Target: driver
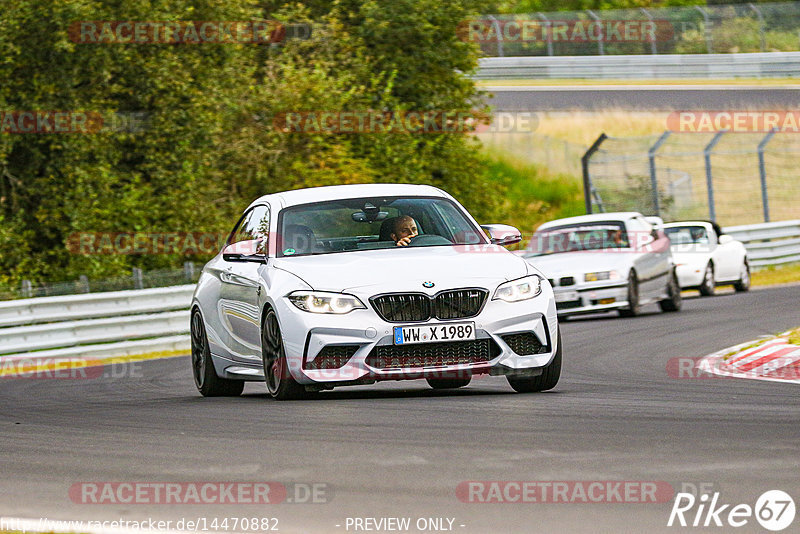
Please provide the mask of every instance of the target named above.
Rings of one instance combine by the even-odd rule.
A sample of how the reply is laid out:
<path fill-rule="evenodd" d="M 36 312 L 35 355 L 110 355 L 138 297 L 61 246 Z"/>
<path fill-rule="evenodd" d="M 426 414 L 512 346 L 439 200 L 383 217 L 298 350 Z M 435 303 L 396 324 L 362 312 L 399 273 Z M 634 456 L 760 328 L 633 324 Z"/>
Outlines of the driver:
<path fill-rule="evenodd" d="M 396 246 L 408 246 L 412 238 L 418 235 L 418 229 L 415 221 L 411 216 L 404 215 L 396 218 L 393 230 L 390 236 L 396 242 Z"/>

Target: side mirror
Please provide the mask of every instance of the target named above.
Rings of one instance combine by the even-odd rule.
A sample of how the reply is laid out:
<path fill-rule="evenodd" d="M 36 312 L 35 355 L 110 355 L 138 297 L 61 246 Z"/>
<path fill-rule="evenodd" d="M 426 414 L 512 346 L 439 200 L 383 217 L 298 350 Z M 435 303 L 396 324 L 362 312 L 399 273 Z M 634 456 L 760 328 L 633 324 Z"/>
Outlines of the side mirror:
<path fill-rule="evenodd" d="M 718 237 L 718 242 L 720 245 L 724 245 L 733 241 L 734 240 L 732 236 L 725 234 L 722 235 Z"/>
<path fill-rule="evenodd" d="M 261 249 L 262 239 L 260 239 L 242 241 L 228 245 L 222 251 L 223 260 L 230 262 L 251 262 L 266 263 L 266 257 Z"/>
<path fill-rule="evenodd" d="M 488 235 L 492 244 L 506 246 L 518 243 L 522 240 L 521 232 L 516 228 L 512 226 L 501 224 L 490 224 L 480 226 Z"/>
<path fill-rule="evenodd" d="M 663 228 L 664 222 L 662 218 L 661 217 L 653 216 L 647 216 L 649 217 L 645 217 L 645 220 L 652 225 L 655 229 L 659 230 Z"/>

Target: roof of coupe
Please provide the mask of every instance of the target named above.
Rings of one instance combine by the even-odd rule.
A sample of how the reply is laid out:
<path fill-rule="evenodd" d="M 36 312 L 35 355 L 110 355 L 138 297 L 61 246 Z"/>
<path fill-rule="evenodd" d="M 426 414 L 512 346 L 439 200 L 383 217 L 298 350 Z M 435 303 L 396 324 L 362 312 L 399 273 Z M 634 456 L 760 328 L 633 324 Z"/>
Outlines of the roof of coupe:
<path fill-rule="evenodd" d="M 683 221 L 667 223 L 664 224 L 664 228 L 668 228 L 690 226 L 703 226 L 708 228 L 712 228 L 712 223 L 708 221 L 695 220 L 697 221 Z"/>
<path fill-rule="evenodd" d="M 549 228 L 574 224 L 589 223 L 603 221 L 624 221 L 636 217 L 642 217 L 642 214 L 638 212 L 611 212 L 607 213 L 600 213 L 559 219 L 545 223 L 538 227 L 537 231 L 543 230 Z"/>
<path fill-rule="evenodd" d="M 325 186 L 291 190 L 262 196 L 250 205 L 254 205 L 268 201 L 279 201 L 283 207 L 348 198 L 383 196 L 393 197 L 398 196 L 420 196 L 449 197 L 440 189 L 429 185 L 407 184 L 354 184 L 350 185 Z"/>

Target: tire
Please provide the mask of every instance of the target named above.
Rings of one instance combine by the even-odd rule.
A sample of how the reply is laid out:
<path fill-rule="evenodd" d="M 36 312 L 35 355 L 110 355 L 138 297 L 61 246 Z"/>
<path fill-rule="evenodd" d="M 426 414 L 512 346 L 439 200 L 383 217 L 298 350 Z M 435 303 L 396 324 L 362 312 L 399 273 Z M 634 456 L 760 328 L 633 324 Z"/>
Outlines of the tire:
<path fill-rule="evenodd" d="M 242 393 L 244 386 L 244 381 L 221 378 L 216 374 L 211 356 L 207 337 L 202 316 L 199 309 L 195 308 L 192 314 L 190 329 L 191 333 L 191 354 L 193 377 L 198 391 L 205 397 L 228 396 L 238 396 Z"/>
<path fill-rule="evenodd" d="M 668 298 L 659 302 L 660 309 L 664 312 L 675 312 L 680 311 L 682 304 L 682 298 L 677 276 L 673 268 L 667 288 Z"/>
<path fill-rule="evenodd" d="M 627 296 L 629 304 L 627 308 L 621 309 L 619 311 L 619 315 L 623 317 L 633 317 L 639 315 L 641 312 L 641 307 L 639 303 L 639 286 L 635 271 L 631 270 L 628 276 L 628 296 Z"/>
<path fill-rule="evenodd" d="M 740 279 L 734 283 L 734 287 L 735 291 L 740 292 L 745 292 L 750 289 L 751 281 L 749 263 L 745 260 L 743 263 L 742 268 L 740 272 Z"/>
<path fill-rule="evenodd" d="M 715 293 L 716 282 L 715 281 L 713 264 L 709 262 L 706 267 L 704 274 L 704 278 L 702 284 L 698 287 L 699 291 L 702 296 L 713 296 Z"/>
<path fill-rule="evenodd" d="M 427 378 L 426 380 L 431 388 L 438 390 L 449 389 L 457 389 L 468 385 L 471 380 L 471 376 L 464 378 Z"/>
<path fill-rule="evenodd" d="M 517 392 L 522 393 L 528 393 L 545 391 L 554 388 L 557 384 L 560 377 L 562 362 L 562 347 L 560 329 L 557 336 L 558 344 L 556 353 L 552 361 L 543 369 L 541 374 L 537 376 L 529 377 L 517 375 L 509 375 L 506 377 L 510 386 Z"/>
<path fill-rule="evenodd" d="M 294 380 L 289 371 L 279 324 L 274 310 L 270 308 L 264 318 L 261 331 L 262 351 L 262 361 L 264 369 L 265 382 L 270 395 L 277 400 L 291 400 L 304 398 L 306 394 L 305 388 Z"/>

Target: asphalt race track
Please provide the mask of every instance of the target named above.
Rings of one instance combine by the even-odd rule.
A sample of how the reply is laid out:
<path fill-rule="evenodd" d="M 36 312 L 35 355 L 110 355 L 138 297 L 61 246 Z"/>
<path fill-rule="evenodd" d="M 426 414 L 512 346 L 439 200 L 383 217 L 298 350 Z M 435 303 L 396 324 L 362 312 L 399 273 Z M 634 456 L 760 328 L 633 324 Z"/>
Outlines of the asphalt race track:
<path fill-rule="evenodd" d="M 242 398 L 203 399 L 194 390 L 187 357 L 143 363 L 133 377 L 86 380 L 0 380 L 0 516 L 67 519 L 277 517 L 280 532 L 346 532 L 347 517 L 411 517 L 455 518 L 452 530 L 463 533 L 548 532 L 672 532 L 697 529 L 666 528 L 672 502 L 611 504 L 463 503 L 454 492 L 461 481 L 665 481 L 679 491 L 683 484 L 711 484 L 723 503 L 752 505 L 765 490 L 782 489 L 796 498 L 800 495 L 800 389 L 797 385 L 730 379 L 675 379 L 665 371 L 670 357 L 701 356 L 733 344 L 800 325 L 800 285 L 704 298 L 686 298 L 683 312 L 665 315 L 648 306 L 644 316 L 628 319 L 605 316 L 563 322 L 564 363 L 561 383 L 552 393 L 515 395 L 502 377 L 476 378 L 464 391 L 434 392 L 422 381 L 338 389 L 311 401 L 278 402 L 266 397 L 263 384 L 249 384 Z M 327 504 L 213 505 L 78 504 L 69 499 L 68 489 L 77 482 L 238 481 L 329 484 Z M 754 519 L 736 532 L 764 532 Z"/>
<path fill-rule="evenodd" d="M 800 103 L 800 89 L 762 86 L 690 86 L 658 85 L 646 86 L 626 85 L 612 86 L 530 86 L 510 87 L 500 86 L 483 88 L 494 95 L 487 102 L 500 111 L 551 111 L 623 109 L 645 111 L 676 110 L 785 109 L 796 109 Z"/>

